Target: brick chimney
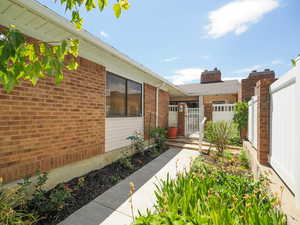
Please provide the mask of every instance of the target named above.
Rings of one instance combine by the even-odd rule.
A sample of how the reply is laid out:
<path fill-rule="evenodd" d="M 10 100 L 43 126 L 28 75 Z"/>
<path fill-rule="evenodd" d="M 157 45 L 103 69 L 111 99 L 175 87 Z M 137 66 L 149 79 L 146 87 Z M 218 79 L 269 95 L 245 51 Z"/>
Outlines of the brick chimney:
<path fill-rule="evenodd" d="M 266 79 L 271 79 L 271 80 L 275 78 L 275 72 L 269 69 L 265 69 L 264 71 L 257 72 L 259 71 L 254 70 L 249 74 L 247 78 L 241 80 L 241 84 L 238 97 L 239 101 L 248 101 L 252 98 L 251 97 L 255 95 L 255 90 L 256 84 L 259 80 Z"/>
<path fill-rule="evenodd" d="M 249 74 L 248 78 L 251 79 L 258 79 L 258 80 L 271 78 L 275 78 L 275 74 L 274 71 L 273 71 L 269 69 L 265 69 L 264 71 L 258 72 L 255 70 L 254 70 Z"/>
<path fill-rule="evenodd" d="M 220 69 L 219 71 L 216 67 L 215 69 L 211 71 L 205 70 L 206 71 L 202 72 L 201 77 L 201 83 L 207 83 L 222 82 L 221 78 L 221 74 Z"/>

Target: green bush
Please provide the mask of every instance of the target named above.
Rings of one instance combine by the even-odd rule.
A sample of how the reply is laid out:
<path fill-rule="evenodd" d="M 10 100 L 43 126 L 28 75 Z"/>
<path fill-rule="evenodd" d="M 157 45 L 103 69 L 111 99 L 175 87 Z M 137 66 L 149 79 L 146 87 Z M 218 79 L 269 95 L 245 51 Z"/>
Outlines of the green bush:
<path fill-rule="evenodd" d="M 142 134 L 139 132 L 135 132 L 134 135 L 127 137 L 128 138 L 126 139 L 131 141 L 131 144 L 133 148 L 136 152 L 138 152 L 142 153 L 144 150 L 145 146 L 144 142 L 144 138 Z"/>
<path fill-rule="evenodd" d="M 130 170 L 134 168 L 134 166 L 132 162 L 132 160 L 130 156 L 128 156 L 128 153 L 124 153 L 123 151 L 123 155 L 119 160 L 119 162 L 124 168 L 129 169 L 130 169 Z"/>
<path fill-rule="evenodd" d="M 238 102 L 235 107 L 233 120 L 238 126 L 240 133 L 242 128 L 246 128 L 248 124 L 248 103 L 246 102 Z"/>
<path fill-rule="evenodd" d="M 0 178 L 0 224 L 3 225 L 18 225 L 16 224 L 25 225 L 30 225 L 37 221 L 38 216 L 32 213 L 27 213 L 24 209 L 26 202 L 27 204 L 26 195 L 27 183 L 21 186 L 15 188 L 5 189 L 3 186 L 2 182 L 2 178 Z"/>
<path fill-rule="evenodd" d="M 165 143 L 167 139 L 167 130 L 164 128 L 155 128 L 151 130 L 150 133 L 151 139 L 152 137 L 154 139 L 154 143 L 157 149 L 162 150 L 164 150 L 166 148 L 166 144 Z"/>
<path fill-rule="evenodd" d="M 48 192 L 43 187 L 46 182 L 47 182 L 48 178 L 48 174 L 46 173 L 40 173 L 38 170 L 37 175 L 37 181 L 35 185 L 34 190 L 32 197 L 33 198 L 28 201 L 27 206 L 28 210 L 36 212 L 39 215 L 43 215 L 48 214 L 55 211 L 59 211 L 65 207 L 66 201 L 72 197 L 71 193 L 65 188 L 64 184 L 60 184 L 55 187 L 55 188 Z"/>
<path fill-rule="evenodd" d="M 226 147 L 229 143 L 229 140 L 235 136 L 236 134 L 236 125 L 232 123 L 225 121 L 221 121 L 215 122 L 209 121 L 206 125 L 204 133 L 204 136 L 207 141 L 214 145 L 220 154 L 222 154 L 226 148 Z M 208 153 L 210 153 L 210 148 L 212 147 L 209 147 Z"/>
<path fill-rule="evenodd" d="M 248 156 L 245 149 L 242 149 L 240 152 L 239 158 L 243 167 L 248 168 L 249 168 L 250 164 L 249 166 L 250 162 Z"/>
<path fill-rule="evenodd" d="M 237 146 L 242 146 L 242 139 L 238 136 L 234 136 L 228 140 L 228 144 L 230 145 Z"/>
<path fill-rule="evenodd" d="M 155 193 L 157 199 L 155 212 L 150 212 L 135 219 L 134 225 L 152 225 L 154 224 L 187 225 L 201 224 L 214 225 L 286 225 L 287 224 L 285 215 L 280 212 L 277 199 L 269 195 L 266 186 L 267 182 L 265 178 L 255 182 L 251 176 L 240 176 L 225 172 L 221 169 L 206 164 L 198 160 L 193 166 L 192 171 L 186 174 L 179 174 L 176 180 L 166 179 L 157 189 Z"/>

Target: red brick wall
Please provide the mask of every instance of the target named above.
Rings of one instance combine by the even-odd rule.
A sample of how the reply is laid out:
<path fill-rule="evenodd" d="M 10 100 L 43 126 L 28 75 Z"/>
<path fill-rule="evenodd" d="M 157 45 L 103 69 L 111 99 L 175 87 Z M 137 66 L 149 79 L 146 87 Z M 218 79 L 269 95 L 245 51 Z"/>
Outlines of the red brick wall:
<path fill-rule="evenodd" d="M 150 130 L 156 126 L 156 87 L 150 85 L 145 83 L 144 86 L 144 134 L 145 140 L 149 138 L 149 127 L 150 125 Z M 169 93 L 165 91 L 161 90 L 159 90 L 159 97 L 158 118 L 158 126 L 160 127 L 167 128 L 168 124 L 168 113 L 169 97 Z"/>
<path fill-rule="evenodd" d="M 145 139 L 148 139 L 149 137 L 149 127 L 150 125 L 150 130 L 155 127 L 156 109 L 156 88 L 150 85 L 145 83 L 144 86 L 144 135 Z"/>
<path fill-rule="evenodd" d="M 212 119 L 212 110 L 213 108 L 211 103 L 206 103 L 208 104 L 204 104 L 204 116 L 206 117 L 206 121 L 211 121 Z"/>
<path fill-rule="evenodd" d="M 56 86 L 51 78 L 40 80 L 34 88 L 29 82 L 23 82 L 9 94 L 3 92 L 1 86 L 0 99 L 0 177 L 3 177 L 5 182 L 9 182 L 23 177 L 27 175 L 33 175 L 37 168 L 47 171 L 73 162 L 85 159 L 100 154 L 104 152 L 105 126 L 105 68 L 83 58 L 79 58 L 79 66 L 77 71 L 65 71 L 65 76 L 64 80 L 60 86 Z"/>
<path fill-rule="evenodd" d="M 268 165 L 269 161 L 270 143 L 270 100 L 269 89 L 270 85 L 277 79 L 264 79 L 259 81 L 258 81 L 256 86 L 257 90 L 257 149 L 258 159 L 260 163 L 264 165 Z"/>
<path fill-rule="evenodd" d="M 169 108 L 168 110 L 169 100 L 169 93 L 165 91 L 161 90 L 159 92 L 159 103 L 158 120 L 158 126 L 163 128 L 167 128 L 168 126 L 168 116 Z"/>

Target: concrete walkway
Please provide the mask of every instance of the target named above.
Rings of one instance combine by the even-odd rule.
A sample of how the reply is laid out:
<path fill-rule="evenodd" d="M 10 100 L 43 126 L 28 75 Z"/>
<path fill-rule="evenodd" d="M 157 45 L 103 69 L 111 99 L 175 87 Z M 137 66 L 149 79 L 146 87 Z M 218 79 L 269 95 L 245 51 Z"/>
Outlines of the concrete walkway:
<path fill-rule="evenodd" d="M 181 172 L 185 170 L 189 170 L 192 160 L 198 156 L 199 156 L 199 152 L 191 150 L 171 149 L 166 152 L 143 167 L 104 193 L 94 200 L 75 212 L 62 222 L 59 225 L 127 225 L 133 223 L 129 193 L 129 183 L 133 182 L 135 186 L 136 190 L 133 197 L 134 216 L 138 216 L 138 210 L 142 213 L 146 213 L 147 209 L 154 210 L 155 197 L 154 192 L 156 188 L 154 184 L 160 184 L 160 180 L 166 179 L 168 175 L 172 178 L 176 177 L 176 173 Z"/>

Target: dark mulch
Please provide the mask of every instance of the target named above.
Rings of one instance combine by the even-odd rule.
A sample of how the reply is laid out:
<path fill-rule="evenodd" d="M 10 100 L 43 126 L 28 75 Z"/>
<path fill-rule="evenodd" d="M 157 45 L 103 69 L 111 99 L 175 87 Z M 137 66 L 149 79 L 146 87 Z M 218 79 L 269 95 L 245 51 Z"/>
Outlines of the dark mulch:
<path fill-rule="evenodd" d="M 133 168 L 129 169 L 125 167 L 118 161 L 111 164 L 101 169 L 93 171 L 83 176 L 84 180 L 83 184 L 79 188 L 78 183 L 80 177 L 75 178 L 65 183 L 65 186 L 71 191 L 73 198 L 67 201 L 66 206 L 60 211 L 54 212 L 50 214 L 40 216 L 45 219 L 40 219 L 35 225 L 55 225 L 62 221 L 77 210 L 91 201 L 96 198 L 110 188 L 142 167 L 146 164 L 154 159 L 164 152 L 164 150 L 154 153 L 151 149 L 144 152 L 144 154 L 138 153 L 132 156 L 132 160 Z"/>

